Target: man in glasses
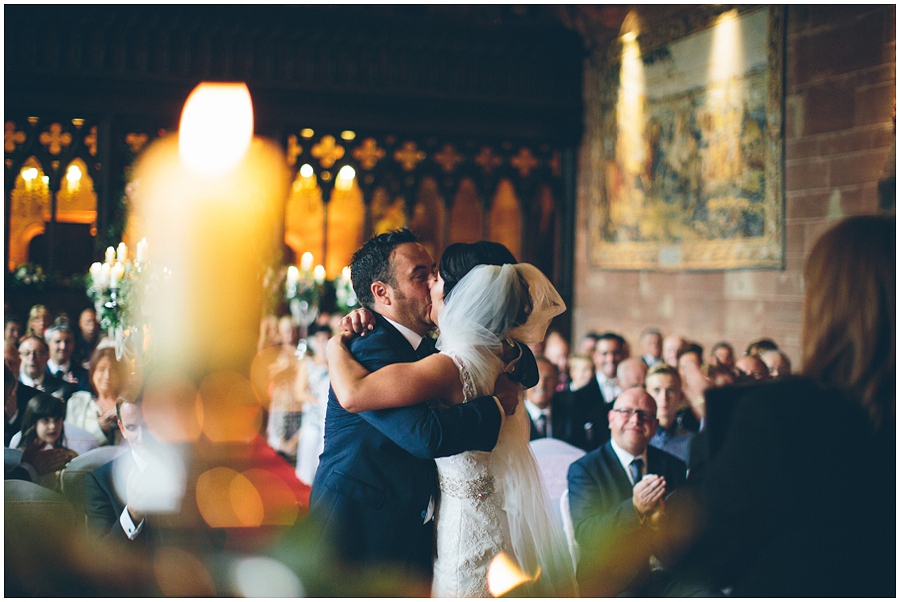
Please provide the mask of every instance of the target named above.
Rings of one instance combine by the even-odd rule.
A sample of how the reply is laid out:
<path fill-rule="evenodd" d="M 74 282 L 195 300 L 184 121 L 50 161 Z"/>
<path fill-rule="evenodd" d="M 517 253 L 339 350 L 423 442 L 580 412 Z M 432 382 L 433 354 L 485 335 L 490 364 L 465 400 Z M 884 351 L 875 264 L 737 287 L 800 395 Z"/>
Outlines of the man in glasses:
<path fill-rule="evenodd" d="M 576 540 L 581 548 L 577 574 L 582 596 L 614 596 L 620 594 L 655 597 L 669 594 L 680 595 L 663 571 L 651 569 L 650 555 L 638 562 L 625 560 L 633 551 L 628 549 L 628 540 L 655 527 L 665 505 L 664 498 L 685 481 L 686 465 L 676 457 L 648 445 L 658 427 L 656 402 L 642 387 L 634 387 L 621 392 L 608 414 L 611 440 L 572 464 L 568 472 L 569 502 Z"/>

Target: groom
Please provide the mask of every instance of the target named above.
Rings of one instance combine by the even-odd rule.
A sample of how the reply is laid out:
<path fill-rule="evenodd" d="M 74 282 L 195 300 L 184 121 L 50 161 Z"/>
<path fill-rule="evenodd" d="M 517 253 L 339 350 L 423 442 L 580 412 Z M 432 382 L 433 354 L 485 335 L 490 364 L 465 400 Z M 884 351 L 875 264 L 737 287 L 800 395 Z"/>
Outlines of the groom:
<path fill-rule="evenodd" d="M 410 576 L 431 579 L 434 531 L 433 517 L 438 491 L 434 459 L 472 450 L 490 451 L 495 446 L 506 406 L 511 411 L 517 400 L 517 387 L 504 378 L 508 385 L 498 398 L 485 397 L 444 409 L 432 409 L 428 404 L 351 414 L 342 408 L 331 389 L 326 414 L 324 448 L 312 487 L 309 518 L 325 543 L 333 546 L 340 560 L 356 567 L 379 565 L 399 569 Z M 411 362 L 435 352 L 433 340 L 426 335 L 435 327 L 430 318 L 431 302 L 429 289 L 436 264 L 411 231 L 404 229 L 374 237 L 355 253 L 351 264 L 352 284 L 362 305 L 375 313 L 375 329 L 353 340 L 350 351 L 370 372 L 396 362 Z"/>

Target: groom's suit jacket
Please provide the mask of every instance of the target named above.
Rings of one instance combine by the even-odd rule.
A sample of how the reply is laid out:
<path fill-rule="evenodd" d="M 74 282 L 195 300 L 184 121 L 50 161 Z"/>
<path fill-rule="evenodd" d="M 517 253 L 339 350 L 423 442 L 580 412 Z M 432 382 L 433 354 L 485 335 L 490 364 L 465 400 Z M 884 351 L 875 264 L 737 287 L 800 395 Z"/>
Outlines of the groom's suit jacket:
<path fill-rule="evenodd" d="M 389 563 L 428 578 L 431 574 L 434 522 L 426 520 L 430 499 L 437 501 L 437 482 L 434 458 L 453 455 L 468 450 L 489 451 L 495 446 L 502 419 L 501 410 L 492 397 L 485 397 L 445 409 L 433 409 L 427 404 L 352 414 L 341 408 L 332 388 L 329 393 L 326 415 L 324 448 L 312 487 L 309 521 L 322 544 L 331 546 L 341 560 L 369 565 Z M 417 353 L 405 338 L 380 315 L 375 314 L 376 328 L 351 342 L 351 352 L 368 370 L 373 371 L 392 363 L 417 361 Z"/>

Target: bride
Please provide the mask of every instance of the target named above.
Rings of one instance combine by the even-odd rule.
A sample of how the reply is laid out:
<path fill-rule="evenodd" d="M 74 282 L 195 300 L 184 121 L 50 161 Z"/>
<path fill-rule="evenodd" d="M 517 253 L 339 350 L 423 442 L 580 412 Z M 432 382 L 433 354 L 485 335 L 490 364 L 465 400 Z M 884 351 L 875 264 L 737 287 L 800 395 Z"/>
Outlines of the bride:
<path fill-rule="evenodd" d="M 516 341 L 527 344 L 542 340 L 551 319 L 566 309 L 562 299 L 544 275 L 531 264 L 517 264 L 507 249 L 497 243 L 452 244 L 442 255 L 438 278 L 431 283 L 432 319 L 439 329 L 438 352 L 414 363 L 392 364 L 370 373 L 354 360 L 347 347 L 355 332 L 346 330 L 329 341 L 328 358 L 334 392 L 346 411 L 357 412 L 405 406 L 436 399 L 445 404 L 460 404 L 491 392 L 498 377 L 512 368 L 522 354 Z M 441 494 L 436 516 L 437 546 L 432 593 L 435 597 L 490 597 L 486 573 L 492 560 L 503 551 L 527 574 L 536 577 L 523 594 L 544 597 L 572 596 L 577 591 L 566 541 L 548 498 L 529 444 L 528 418 L 521 399 L 513 415 L 505 418 L 493 452 L 470 451 L 436 460 Z M 495 259 L 498 246 L 509 262 L 498 266 Z M 519 355 L 507 363 L 503 358 L 517 351 Z"/>

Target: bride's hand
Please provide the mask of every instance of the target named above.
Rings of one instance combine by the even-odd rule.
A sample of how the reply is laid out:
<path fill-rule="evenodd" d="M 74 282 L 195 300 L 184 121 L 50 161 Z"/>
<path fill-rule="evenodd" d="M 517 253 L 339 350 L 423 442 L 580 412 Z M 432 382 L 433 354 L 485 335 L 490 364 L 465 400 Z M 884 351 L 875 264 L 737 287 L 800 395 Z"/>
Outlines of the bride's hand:
<path fill-rule="evenodd" d="M 364 336 L 366 332 L 374 329 L 375 323 L 374 313 L 364 308 L 359 308 L 352 311 L 341 319 L 339 326 L 344 331 L 348 331 L 359 335 Z"/>

